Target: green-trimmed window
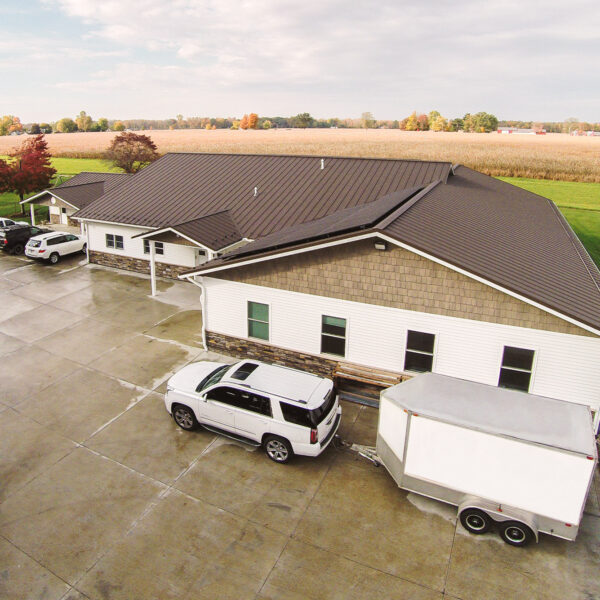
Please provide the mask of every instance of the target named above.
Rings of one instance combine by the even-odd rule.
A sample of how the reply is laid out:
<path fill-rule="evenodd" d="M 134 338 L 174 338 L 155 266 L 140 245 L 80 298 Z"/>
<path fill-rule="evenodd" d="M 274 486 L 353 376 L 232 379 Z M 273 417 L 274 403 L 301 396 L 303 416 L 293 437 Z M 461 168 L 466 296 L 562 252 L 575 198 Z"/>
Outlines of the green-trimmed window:
<path fill-rule="evenodd" d="M 322 315 L 321 353 L 331 354 L 344 357 L 346 348 L 346 319 L 332 316 Z"/>
<path fill-rule="evenodd" d="M 250 301 L 248 303 L 248 337 L 258 338 L 264 340 L 269 340 L 269 305 Z"/>

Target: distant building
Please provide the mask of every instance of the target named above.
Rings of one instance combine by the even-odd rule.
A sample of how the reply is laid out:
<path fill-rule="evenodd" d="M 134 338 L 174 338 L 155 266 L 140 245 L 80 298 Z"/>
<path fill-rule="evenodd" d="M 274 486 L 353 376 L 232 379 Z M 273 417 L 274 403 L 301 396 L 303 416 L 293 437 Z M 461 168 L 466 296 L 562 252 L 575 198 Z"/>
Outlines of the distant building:
<path fill-rule="evenodd" d="M 537 135 L 545 135 L 547 130 L 543 129 L 517 128 L 518 127 L 499 127 L 496 133 L 503 134 L 514 134 Z"/>

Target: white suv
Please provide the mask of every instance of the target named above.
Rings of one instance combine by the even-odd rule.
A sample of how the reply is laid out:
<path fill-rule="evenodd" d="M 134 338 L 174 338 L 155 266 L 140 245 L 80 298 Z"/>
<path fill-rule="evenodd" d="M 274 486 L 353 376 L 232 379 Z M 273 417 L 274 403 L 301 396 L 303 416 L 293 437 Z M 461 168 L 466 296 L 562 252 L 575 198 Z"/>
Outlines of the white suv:
<path fill-rule="evenodd" d="M 283 464 L 294 455 L 316 456 L 323 452 L 335 435 L 341 421 L 341 409 L 335 389 L 331 380 L 302 371 L 251 360 L 245 360 L 233 365 L 210 362 L 195 363 L 185 367 L 169 379 L 165 399 L 166 408 L 179 426 L 186 430 L 193 430 L 200 424 L 210 430 L 256 446 L 262 445 L 270 459 Z"/>
<path fill-rule="evenodd" d="M 52 232 L 36 236 L 29 239 L 25 248 L 25 255 L 30 258 L 47 260 L 54 265 L 60 260 L 60 257 L 78 252 L 86 253 L 87 245 L 84 237 L 63 232 Z"/>

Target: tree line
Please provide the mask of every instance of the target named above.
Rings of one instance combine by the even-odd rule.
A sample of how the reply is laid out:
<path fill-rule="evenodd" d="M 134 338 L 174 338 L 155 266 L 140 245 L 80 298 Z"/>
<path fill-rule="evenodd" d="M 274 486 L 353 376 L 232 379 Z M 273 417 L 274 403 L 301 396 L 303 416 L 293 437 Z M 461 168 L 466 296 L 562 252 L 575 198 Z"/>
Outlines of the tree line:
<path fill-rule="evenodd" d="M 575 130 L 582 131 L 600 131 L 600 123 L 590 123 L 571 118 L 561 122 L 547 122 L 498 120 L 495 115 L 486 112 L 468 113 L 462 117 L 448 118 L 434 110 L 427 113 L 413 112 L 403 119 L 385 120 L 376 120 L 370 112 L 366 112 L 356 119 L 341 119 L 337 118 L 321 119 L 314 118 L 307 112 L 288 117 L 272 116 L 260 116 L 256 113 L 246 113 L 242 118 L 226 117 L 186 117 L 180 114 L 173 118 L 161 120 L 139 119 L 110 120 L 102 117 L 95 120 L 83 110 L 74 119 L 67 117 L 51 123 L 36 123 L 22 124 L 18 116 L 6 115 L 0 118 L 0 135 L 63 133 L 98 131 L 122 131 L 192 129 L 239 129 L 304 128 L 366 128 L 398 129 L 409 131 L 446 131 L 491 132 L 502 126 L 537 129 L 544 129 L 548 132 L 569 133 Z"/>

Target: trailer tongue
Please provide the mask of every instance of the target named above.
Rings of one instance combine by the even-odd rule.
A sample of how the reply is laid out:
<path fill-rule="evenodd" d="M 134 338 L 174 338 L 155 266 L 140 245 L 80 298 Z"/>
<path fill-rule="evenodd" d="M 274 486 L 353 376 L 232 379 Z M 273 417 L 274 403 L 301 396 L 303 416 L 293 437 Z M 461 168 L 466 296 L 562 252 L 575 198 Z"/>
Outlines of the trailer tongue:
<path fill-rule="evenodd" d="M 539 531 L 572 541 L 576 537 L 597 460 L 591 413 L 587 406 L 434 374 L 426 373 L 381 392 L 377 448 L 353 447 L 374 462 L 383 464 L 400 487 L 457 506 L 462 525 L 473 534 L 482 534 L 495 527 L 505 542 L 521 547 L 538 537 Z"/>

